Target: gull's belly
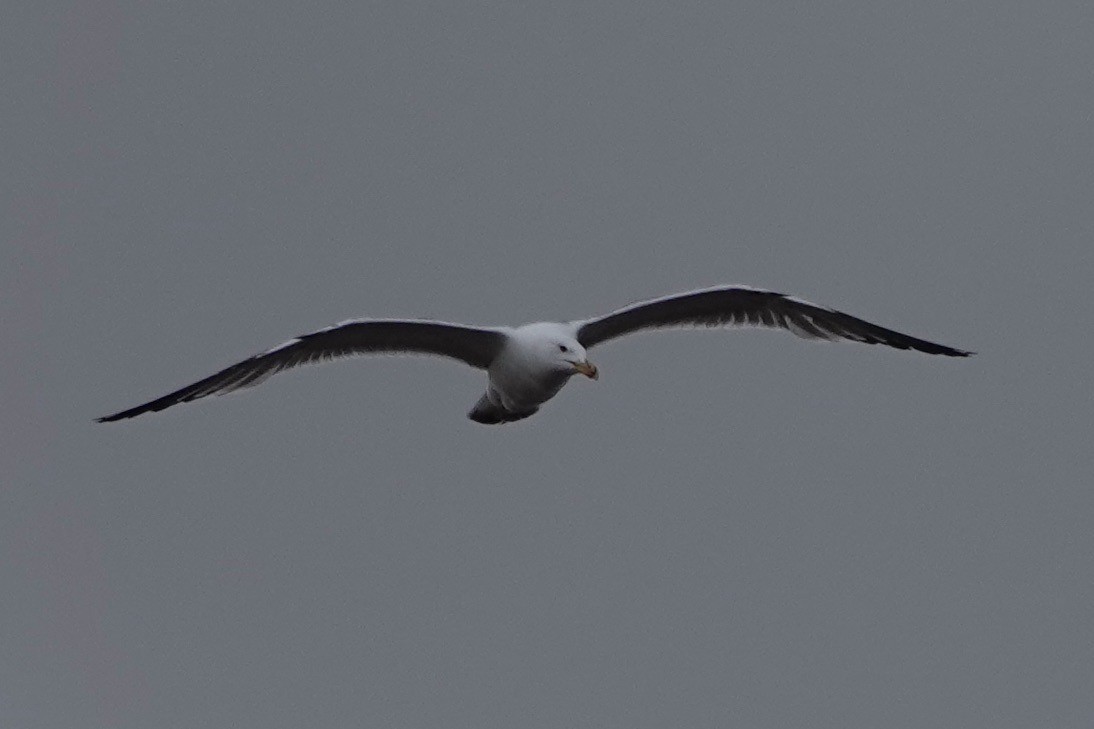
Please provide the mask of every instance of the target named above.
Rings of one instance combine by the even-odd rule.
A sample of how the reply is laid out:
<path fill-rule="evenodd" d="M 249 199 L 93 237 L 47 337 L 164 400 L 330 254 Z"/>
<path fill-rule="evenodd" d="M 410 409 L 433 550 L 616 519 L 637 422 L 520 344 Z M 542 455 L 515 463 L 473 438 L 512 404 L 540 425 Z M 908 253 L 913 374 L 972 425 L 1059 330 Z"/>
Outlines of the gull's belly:
<path fill-rule="evenodd" d="M 533 373 L 501 370 L 490 374 L 491 388 L 501 400 L 501 404 L 507 409 L 517 411 L 534 408 L 556 395 L 570 377 L 564 373 Z"/>

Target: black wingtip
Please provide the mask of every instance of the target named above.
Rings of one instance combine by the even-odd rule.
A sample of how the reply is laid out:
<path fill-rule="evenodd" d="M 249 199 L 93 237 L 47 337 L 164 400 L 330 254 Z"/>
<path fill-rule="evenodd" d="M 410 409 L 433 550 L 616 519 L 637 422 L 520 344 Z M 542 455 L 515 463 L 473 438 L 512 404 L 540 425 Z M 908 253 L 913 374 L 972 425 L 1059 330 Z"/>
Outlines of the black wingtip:
<path fill-rule="evenodd" d="M 100 423 L 107 423 L 135 417 L 144 413 L 158 411 L 164 409 L 165 405 L 160 406 L 158 401 L 151 402 L 109 415 L 95 418 L 93 422 Z"/>

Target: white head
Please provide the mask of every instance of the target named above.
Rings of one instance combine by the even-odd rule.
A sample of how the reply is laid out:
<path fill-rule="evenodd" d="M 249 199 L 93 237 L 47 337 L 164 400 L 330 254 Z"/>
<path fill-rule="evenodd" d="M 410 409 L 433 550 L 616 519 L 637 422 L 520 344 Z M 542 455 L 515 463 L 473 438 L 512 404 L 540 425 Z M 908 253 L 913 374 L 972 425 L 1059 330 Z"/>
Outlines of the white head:
<path fill-rule="evenodd" d="M 570 374 L 580 373 L 594 380 L 598 379 L 598 368 L 588 361 L 586 349 L 574 338 L 559 338 L 550 341 L 548 345 L 558 364 L 559 369 Z"/>
<path fill-rule="evenodd" d="M 585 347 L 579 343 L 571 330 L 563 325 L 544 323 L 524 326 L 520 329 L 526 347 L 530 350 L 537 361 L 562 374 L 571 375 L 580 373 L 592 379 L 598 379 L 598 369 L 588 361 Z"/>

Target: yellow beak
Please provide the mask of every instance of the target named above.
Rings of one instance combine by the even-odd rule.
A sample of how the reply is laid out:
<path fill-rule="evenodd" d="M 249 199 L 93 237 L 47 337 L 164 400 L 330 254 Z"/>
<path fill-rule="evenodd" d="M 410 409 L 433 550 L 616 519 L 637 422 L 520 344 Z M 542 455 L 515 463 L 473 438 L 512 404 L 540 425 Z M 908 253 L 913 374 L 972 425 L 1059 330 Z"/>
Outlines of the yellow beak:
<path fill-rule="evenodd" d="M 587 377 L 594 380 L 598 379 L 598 370 L 596 366 L 586 361 L 573 364 L 575 371 L 586 376 Z"/>

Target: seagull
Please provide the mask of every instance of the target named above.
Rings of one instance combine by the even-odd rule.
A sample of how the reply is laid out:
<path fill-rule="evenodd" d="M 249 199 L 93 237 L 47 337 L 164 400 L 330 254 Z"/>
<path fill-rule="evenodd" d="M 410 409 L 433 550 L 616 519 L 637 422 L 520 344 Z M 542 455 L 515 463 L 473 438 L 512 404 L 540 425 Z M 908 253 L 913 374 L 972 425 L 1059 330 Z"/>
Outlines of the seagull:
<path fill-rule="evenodd" d="M 478 327 L 428 320 L 400 319 L 353 319 L 296 338 L 237 363 L 192 384 L 141 405 L 99 418 L 97 422 L 119 421 L 213 395 L 219 395 L 254 386 L 278 372 L 302 365 L 362 354 L 425 354 L 453 358 L 487 372 L 487 389 L 467 415 L 478 424 L 512 423 L 533 415 L 577 373 L 596 381 L 600 371 L 587 357 L 587 349 L 627 334 L 657 328 L 746 326 L 784 329 L 806 339 L 847 340 L 952 357 L 967 357 L 973 354 L 878 326 L 844 313 L 777 292 L 742 286 L 720 286 L 639 302 L 600 317 L 567 322 L 539 322 L 516 327 Z"/>

